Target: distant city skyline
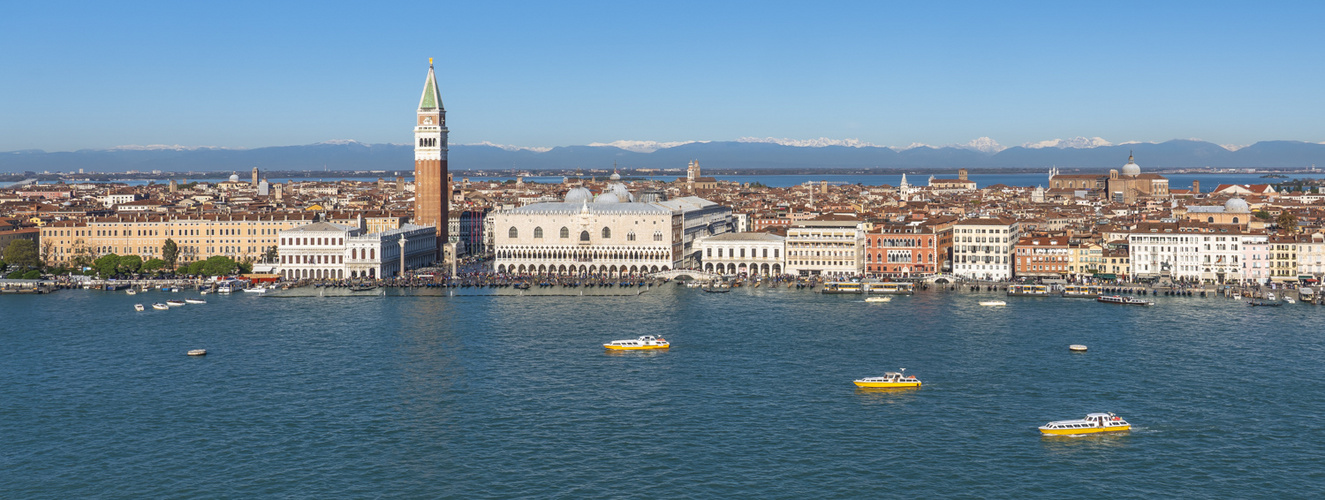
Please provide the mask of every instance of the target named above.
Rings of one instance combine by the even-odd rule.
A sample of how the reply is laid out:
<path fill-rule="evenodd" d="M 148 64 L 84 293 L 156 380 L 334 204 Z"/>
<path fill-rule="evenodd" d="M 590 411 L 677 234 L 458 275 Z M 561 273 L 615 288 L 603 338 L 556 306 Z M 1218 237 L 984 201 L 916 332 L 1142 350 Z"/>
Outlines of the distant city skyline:
<path fill-rule="evenodd" d="M 533 4 L 494 8 L 487 4 L 394 4 L 382 6 L 333 1 L 304 6 L 246 2 L 226 8 L 159 2 L 76 6 L 27 3 L 10 6 L 0 22 L 0 64 L 8 75 L 0 83 L 0 150 L 66 151 L 155 144 L 246 149 L 351 139 L 366 143 L 408 144 L 412 137 L 400 127 L 417 108 L 418 76 L 434 56 L 455 144 L 491 144 L 540 150 L 558 146 L 612 144 L 639 151 L 675 142 L 752 140 L 799 144 L 966 146 L 981 150 L 1065 140 L 1119 144 L 1197 138 L 1234 149 L 1264 140 L 1325 141 L 1324 101 L 1315 84 L 1322 79 L 1315 23 L 1325 6 L 1304 2 L 1216 5 L 1195 2 L 1110 4 L 1107 11 L 1062 3 L 912 5 L 860 2 L 813 9 L 794 3 L 712 4 L 679 2 L 625 8 L 616 3 Z"/>

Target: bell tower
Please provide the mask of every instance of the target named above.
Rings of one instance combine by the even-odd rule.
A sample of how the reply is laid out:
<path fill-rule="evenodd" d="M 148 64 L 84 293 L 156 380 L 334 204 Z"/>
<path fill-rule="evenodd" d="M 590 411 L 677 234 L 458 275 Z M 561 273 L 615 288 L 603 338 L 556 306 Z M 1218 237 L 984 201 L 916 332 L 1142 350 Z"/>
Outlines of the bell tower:
<path fill-rule="evenodd" d="M 414 134 L 415 138 L 415 200 L 414 223 L 420 225 L 431 225 L 437 230 L 437 259 L 443 258 L 441 250 L 448 241 L 449 204 L 448 167 L 448 132 L 445 120 L 445 112 L 436 81 L 432 58 L 430 58 L 425 84 L 417 112 Z"/>

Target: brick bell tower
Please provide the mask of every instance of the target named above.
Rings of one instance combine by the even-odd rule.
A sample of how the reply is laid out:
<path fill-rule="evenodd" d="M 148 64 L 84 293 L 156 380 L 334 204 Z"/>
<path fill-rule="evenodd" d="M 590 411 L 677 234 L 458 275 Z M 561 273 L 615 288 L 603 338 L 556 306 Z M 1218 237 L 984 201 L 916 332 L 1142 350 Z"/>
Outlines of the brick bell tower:
<path fill-rule="evenodd" d="M 445 112 L 436 81 L 432 58 L 429 58 L 429 68 L 418 110 L 414 131 L 415 141 L 415 199 L 414 224 L 436 227 L 437 241 L 436 259 L 443 259 L 442 249 L 448 241 L 449 201 L 447 146 L 448 132 L 445 120 Z"/>

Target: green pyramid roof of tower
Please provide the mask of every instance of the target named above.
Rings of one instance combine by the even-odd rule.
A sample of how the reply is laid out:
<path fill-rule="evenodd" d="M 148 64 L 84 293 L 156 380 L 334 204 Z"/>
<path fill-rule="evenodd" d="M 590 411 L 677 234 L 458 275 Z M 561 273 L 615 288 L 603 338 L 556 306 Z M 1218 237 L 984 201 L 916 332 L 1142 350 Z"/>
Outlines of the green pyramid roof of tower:
<path fill-rule="evenodd" d="M 430 64 L 430 66 L 419 107 L 422 110 L 437 109 L 442 107 L 440 96 L 436 82 L 434 70 Z"/>

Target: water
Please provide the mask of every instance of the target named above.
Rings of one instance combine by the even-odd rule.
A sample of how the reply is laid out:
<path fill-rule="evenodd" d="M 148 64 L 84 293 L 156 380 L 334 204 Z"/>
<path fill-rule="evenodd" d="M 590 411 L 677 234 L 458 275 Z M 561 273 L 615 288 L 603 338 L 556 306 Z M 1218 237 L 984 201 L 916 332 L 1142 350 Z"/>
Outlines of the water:
<path fill-rule="evenodd" d="M 1156 297 L 1153 308 L 1112 306 L 1079 299 L 1008 297 L 1005 309 L 976 306 L 991 294 L 924 292 L 883 304 L 794 290 L 742 289 L 718 295 L 667 285 L 634 297 L 512 296 L 294 298 L 208 295 L 209 304 L 138 313 L 130 306 L 194 294 L 62 291 L 50 296 L 0 296 L 5 326 L 0 331 L 0 498 L 282 497 L 843 498 L 917 497 L 987 497 L 991 498 L 1312 497 L 1325 487 L 1325 383 L 1319 375 L 1325 353 L 1319 321 L 1325 309 L 1302 305 L 1253 309 L 1225 299 Z M 1115 411 L 1136 426 L 1128 435 L 1043 439 L 1035 426 L 1096 411 Z M 920 390 L 868 391 L 854 389 L 850 380 L 900 368 L 925 381 Z M 662 334 L 675 345 L 669 352 L 606 353 L 598 344 L 643 334 Z M 210 350 L 204 359 L 184 356 L 193 347 Z M 1089 345 L 1087 354 L 1067 351 L 1074 342 Z"/>

